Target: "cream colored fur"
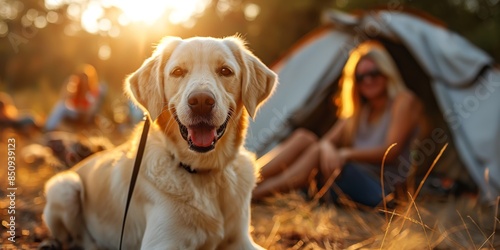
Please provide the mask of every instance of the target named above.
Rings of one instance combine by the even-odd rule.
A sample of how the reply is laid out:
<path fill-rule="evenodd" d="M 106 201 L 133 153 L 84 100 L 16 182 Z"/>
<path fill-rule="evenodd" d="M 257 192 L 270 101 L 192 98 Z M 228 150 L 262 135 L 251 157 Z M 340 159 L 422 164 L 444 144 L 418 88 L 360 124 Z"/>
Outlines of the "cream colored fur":
<path fill-rule="evenodd" d="M 251 191 L 255 184 L 254 158 L 242 147 L 247 124 L 247 113 L 253 117 L 261 103 L 271 94 L 276 82 L 276 75 L 247 50 L 241 39 L 233 37 L 223 39 L 205 38 L 193 38 L 185 40 L 169 37 L 162 41 L 152 56 L 133 74 L 127 79 L 126 90 L 134 100 L 148 111 L 154 121 L 151 127 L 140 171 L 130 207 L 125 232 L 124 249 L 259 249 L 249 235 Z M 45 188 L 47 203 L 43 213 L 44 219 L 53 237 L 69 246 L 79 246 L 85 249 L 117 249 L 127 194 L 141 130 L 140 125 L 129 141 L 111 150 L 98 153 L 80 163 L 73 169 L 56 175 L 48 181 Z M 219 126 L 231 114 L 225 133 L 217 142 L 214 149 L 205 153 L 196 152 L 188 148 L 188 143 L 181 137 L 174 113 L 182 124 L 192 122 L 198 118 L 190 113 L 187 103 L 187 96 L 195 90 L 210 90 L 216 99 L 211 119 Z M 200 172 L 192 174 L 179 166 L 180 161 Z M 220 67 L 229 68 L 234 74 L 221 76 Z M 180 67 L 185 74 L 180 77 L 171 72 Z"/>

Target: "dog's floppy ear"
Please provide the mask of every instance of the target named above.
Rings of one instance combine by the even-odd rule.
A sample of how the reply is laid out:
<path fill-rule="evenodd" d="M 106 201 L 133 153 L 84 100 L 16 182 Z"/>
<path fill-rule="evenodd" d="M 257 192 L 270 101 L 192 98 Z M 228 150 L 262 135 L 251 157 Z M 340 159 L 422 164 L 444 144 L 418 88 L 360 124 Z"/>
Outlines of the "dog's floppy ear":
<path fill-rule="evenodd" d="M 241 82 L 241 87 L 242 91 L 241 94 L 244 105 L 250 117 L 254 118 L 259 107 L 271 94 L 273 91 L 277 82 L 277 75 L 264 64 L 250 51 L 247 48 L 244 41 L 238 37 L 234 36 L 225 38 L 224 41 L 231 49 L 235 55 L 242 69 Z"/>
<path fill-rule="evenodd" d="M 164 70 L 166 62 L 175 48 L 182 39 L 175 37 L 165 37 L 159 44 L 151 57 L 145 60 L 141 67 L 127 78 L 125 82 L 125 90 L 136 104 L 138 104 L 149 112 L 150 116 L 153 120 L 159 116 L 166 102 L 163 89 L 164 87 Z"/>

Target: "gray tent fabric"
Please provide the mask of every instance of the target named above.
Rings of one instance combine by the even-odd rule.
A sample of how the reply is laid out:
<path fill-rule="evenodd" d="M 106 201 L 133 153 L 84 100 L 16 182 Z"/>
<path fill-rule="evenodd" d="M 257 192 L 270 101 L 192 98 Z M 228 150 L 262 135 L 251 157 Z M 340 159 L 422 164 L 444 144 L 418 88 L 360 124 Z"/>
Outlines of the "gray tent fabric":
<path fill-rule="evenodd" d="M 250 132 L 245 145 L 251 150 L 266 152 L 293 129 L 289 119 L 295 111 L 311 105 L 312 97 L 321 95 L 320 91 L 327 85 L 335 84 L 333 80 L 338 78 L 347 59 L 348 51 L 364 40 L 376 37 L 390 40 L 404 46 L 411 54 L 429 76 L 432 91 L 451 133 L 460 158 L 481 192 L 481 197 L 486 201 L 493 202 L 500 193 L 500 70 L 494 67 L 494 61 L 490 56 L 455 33 L 414 15 L 399 11 L 380 10 L 367 12 L 363 15 L 350 17 L 344 13 L 333 12 L 329 14 L 330 30 L 303 45 L 298 49 L 280 61 L 274 69 L 278 73 L 280 83 L 274 95 L 262 108 L 255 121 L 250 123 Z"/>
<path fill-rule="evenodd" d="M 273 147 L 276 143 L 266 145 L 267 141 L 275 142 L 273 139 L 275 135 L 289 132 L 290 128 L 288 120 L 292 113 L 300 107 L 303 107 L 306 98 L 315 93 L 316 89 L 325 83 L 321 82 L 323 75 L 329 73 L 335 75 L 339 74 L 348 57 L 344 56 L 344 62 L 339 62 L 338 58 L 341 58 L 342 48 L 349 37 L 347 34 L 333 30 L 329 30 L 317 38 L 313 44 L 307 44 L 285 64 L 281 65 L 277 65 L 272 69 L 278 73 L 279 83 L 275 92 L 260 109 L 255 120 L 249 122 L 250 123 L 245 146 L 252 151 L 266 151 Z"/>
<path fill-rule="evenodd" d="M 432 84 L 433 89 L 441 109 L 449 126 L 460 157 L 465 164 L 469 173 L 482 192 L 482 198 L 488 201 L 494 201 L 496 197 L 500 194 L 500 83 L 500 70 L 492 68 L 484 73 L 475 84 L 465 88 L 455 88 L 437 81 Z"/>
<path fill-rule="evenodd" d="M 491 57 L 457 34 L 446 29 L 432 24 L 427 21 L 421 19 L 407 14 L 391 11 L 382 11 L 375 15 L 369 15 L 363 22 L 371 22 L 373 17 L 380 26 L 386 28 L 396 36 L 413 54 L 432 78 L 439 79 L 442 84 L 448 84 L 460 87 L 469 84 L 474 81 L 481 69 L 486 65 L 490 65 L 494 62 Z"/>
<path fill-rule="evenodd" d="M 426 21 L 404 13 L 381 11 L 377 16 L 371 15 L 362 22 L 370 22 L 372 18 L 382 22 L 412 53 L 432 79 L 431 85 L 441 110 L 450 128 L 460 156 L 471 176 L 482 192 L 482 198 L 492 202 L 500 193 L 500 91 L 495 91 L 500 85 L 500 71 L 491 68 L 478 78 L 479 74 L 483 68 L 492 66 L 493 62 L 492 58 L 484 52 L 453 32 L 434 25 Z"/>

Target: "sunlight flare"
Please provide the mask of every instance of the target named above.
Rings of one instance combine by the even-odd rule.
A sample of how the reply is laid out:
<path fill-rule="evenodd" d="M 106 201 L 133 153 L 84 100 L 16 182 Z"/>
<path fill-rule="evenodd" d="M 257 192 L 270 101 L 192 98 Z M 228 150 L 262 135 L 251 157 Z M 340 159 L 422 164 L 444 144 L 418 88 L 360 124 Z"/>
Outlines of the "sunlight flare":
<path fill-rule="evenodd" d="M 159 1 L 151 0 L 138 1 L 134 0 L 110 0 L 110 5 L 117 7 L 123 11 L 123 18 L 127 19 L 132 22 L 142 22 L 150 25 L 154 23 L 164 15 L 169 15 L 168 19 L 171 23 L 176 24 L 187 22 L 196 15 L 204 11 L 210 2 L 210 0 L 186 0 L 182 1 L 174 0 Z"/>
<path fill-rule="evenodd" d="M 188 24 L 193 21 L 193 18 L 202 13 L 208 6 L 212 0 L 167 0 L 163 1 L 147 0 L 140 1 L 134 0 L 105 0 L 99 1 L 95 0 L 91 0 L 87 2 L 79 0 L 45 0 L 45 6 L 49 9 L 55 9 L 68 4 L 68 16 L 75 18 L 75 7 L 78 7 L 78 16 L 80 16 L 82 27 L 87 31 L 91 33 L 95 33 L 99 31 L 99 24 L 105 18 L 106 9 L 115 7 L 122 12 L 119 18 L 120 25 L 124 26 L 133 23 L 141 23 L 147 25 L 152 25 L 163 17 L 168 17 L 164 19 L 173 24 Z"/>
<path fill-rule="evenodd" d="M 177 24 L 189 21 L 194 16 L 200 13 L 205 9 L 209 2 L 208 0 L 192 0 L 178 1 L 174 0 L 162 1 L 149 0 L 141 1 L 135 1 L 131 0 L 125 1 L 116 0 L 111 4 L 121 9 L 125 18 L 130 20 L 132 22 L 143 22 L 147 24 L 152 24 L 156 21 L 163 15 L 168 14 L 169 16 L 168 20 L 172 23 Z"/>

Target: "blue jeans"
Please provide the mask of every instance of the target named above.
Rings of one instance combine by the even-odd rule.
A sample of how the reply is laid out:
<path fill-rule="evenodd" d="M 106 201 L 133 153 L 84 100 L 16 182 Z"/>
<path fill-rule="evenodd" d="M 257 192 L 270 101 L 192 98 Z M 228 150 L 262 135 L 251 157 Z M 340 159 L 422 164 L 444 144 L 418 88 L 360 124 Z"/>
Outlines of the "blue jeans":
<path fill-rule="evenodd" d="M 367 206 L 374 207 L 378 205 L 383 200 L 380 180 L 376 176 L 358 165 L 348 163 L 343 168 L 341 173 L 335 181 L 333 185 L 337 185 L 342 191 L 346 195 L 353 201 Z M 339 197 L 332 187 L 330 190 L 330 195 L 335 203 Z M 386 196 L 390 191 L 386 191 L 385 194 Z M 388 188 L 384 189 L 388 190 Z"/>
<path fill-rule="evenodd" d="M 65 121 L 69 121 L 76 122 L 84 124 L 88 124 L 92 122 L 94 118 L 97 114 L 97 110 L 96 105 L 87 111 L 79 111 L 72 109 L 68 108 L 63 101 L 59 101 L 53 109 L 50 115 L 47 119 L 45 126 L 45 131 L 52 131 L 57 129 L 59 125 Z"/>

